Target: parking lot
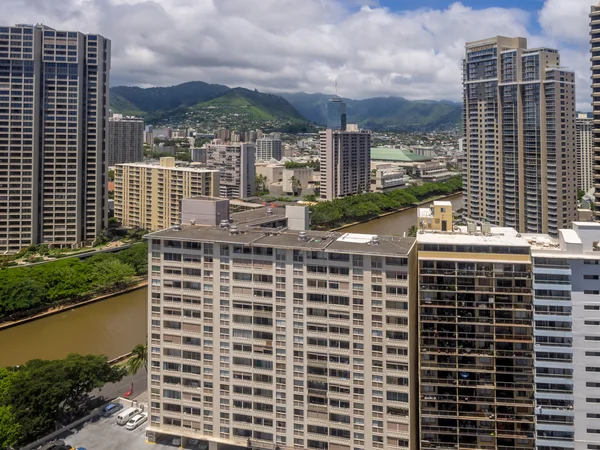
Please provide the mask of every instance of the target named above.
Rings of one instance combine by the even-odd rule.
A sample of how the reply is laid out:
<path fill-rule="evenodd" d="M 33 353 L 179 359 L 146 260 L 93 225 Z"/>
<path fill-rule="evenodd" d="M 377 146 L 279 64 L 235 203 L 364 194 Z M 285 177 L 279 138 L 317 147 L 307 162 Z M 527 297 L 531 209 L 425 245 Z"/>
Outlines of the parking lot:
<path fill-rule="evenodd" d="M 178 447 L 159 444 L 150 444 L 146 442 L 145 431 L 147 423 L 143 424 L 136 429 L 131 431 L 117 424 L 116 414 L 108 418 L 98 417 L 96 421 L 87 423 L 79 430 L 73 430 L 73 434 L 63 438 L 66 444 L 76 447 L 83 447 L 89 450 L 161 450 L 174 449 Z"/>

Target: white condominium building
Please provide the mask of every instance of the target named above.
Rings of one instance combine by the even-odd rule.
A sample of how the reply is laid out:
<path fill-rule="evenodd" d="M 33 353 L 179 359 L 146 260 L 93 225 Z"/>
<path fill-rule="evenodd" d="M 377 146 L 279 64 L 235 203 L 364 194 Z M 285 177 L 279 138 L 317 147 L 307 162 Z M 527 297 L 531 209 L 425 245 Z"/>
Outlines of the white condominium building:
<path fill-rule="evenodd" d="M 192 438 L 207 441 L 211 450 L 237 446 L 266 449 L 393 450 L 415 449 L 417 423 L 416 321 L 414 273 L 414 238 L 387 237 L 319 232 L 297 232 L 237 226 L 233 224 L 230 229 L 204 226 L 185 226 L 149 234 L 150 321 L 148 329 L 150 402 L 148 440 L 156 440 L 165 435 L 183 437 L 183 446 Z"/>

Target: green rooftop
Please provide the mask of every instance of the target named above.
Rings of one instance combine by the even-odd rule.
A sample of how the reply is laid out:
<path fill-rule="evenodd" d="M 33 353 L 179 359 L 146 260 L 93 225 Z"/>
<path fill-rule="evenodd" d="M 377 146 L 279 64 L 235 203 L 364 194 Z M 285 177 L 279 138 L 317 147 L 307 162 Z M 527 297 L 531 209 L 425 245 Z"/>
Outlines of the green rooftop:
<path fill-rule="evenodd" d="M 370 154 L 372 161 L 384 161 L 407 162 L 412 162 L 429 161 L 432 159 L 431 157 L 419 155 L 415 153 L 403 150 L 390 148 L 380 147 L 371 148 Z"/>

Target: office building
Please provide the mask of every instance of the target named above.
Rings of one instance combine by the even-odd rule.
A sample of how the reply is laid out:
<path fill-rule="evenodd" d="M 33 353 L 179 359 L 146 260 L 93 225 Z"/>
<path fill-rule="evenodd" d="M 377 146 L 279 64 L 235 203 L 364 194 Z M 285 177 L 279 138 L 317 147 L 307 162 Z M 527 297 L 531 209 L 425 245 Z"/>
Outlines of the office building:
<path fill-rule="evenodd" d="M 3 89 L 0 104 L 0 199 L 0 253 L 15 253 L 29 245 L 43 243 L 59 247 L 76 247 L 93 242 L 107 223 L 107 170 L 108 94 L 110 63 L 110 41 L 98 35 L 87 35 L 74 31 L 58 31 L 43 25 L 19 25 L 0 28 L 0 85 Z"/>
<path fill-rule="evenodd" d="M 144 140 L 144 120 L 140 118 L 125 116 L 118 114 L 113 114 L 109 121 L 108 165 L 111 166 L 118 164 L 143 161 L 144 156 L 143 148 Z"/>
<path fill-rule="evenodd" d="M 373 170 L 375 171 L 375 177 L 370 181 L 372 182 L 371 187 L 375 192 L 388 192 L 397 189 L 406 187 L 409 177 L 408 178 L 404 169 L 392 164 L 377 164 Z"/>
<path fill-rule="evenodd" d="M 268 161 L 273 159 L 277 161 L 282 160 L 282 144 L 281 140 L 278 136 L 276 137 L 264 137 L 260 139 L 256 139 L 256 161 Z"/>
<path fill-rule="evenodd" d="M 546 235 L 524 235 L 530 243 L 533 260 L 534 288 L 536 412 L 536 442 L 538 450 L 561 449 L 591 449 L 600 448 L 600 432 L 598 428 L 600 393 L 600 354 L 597 350 L 600 339 L 600 260 L 598 244 L 600 237 L 600 223 L 574 222 L 572 230 L 560 230 L 558 240 Z"/>
<path fill-rule="evenodd" d="M 237 222 L 235 213 L 231 227 L 185 226 L 148 235 L 151 292 L 148 306 L 154 311 L 149 326 L 149 384 L 153 387 L 147 439 L 154 442 L 165 435 L 181 437 L 184 447 L 189 438 L 207 440 L 211 450 L 232 445 L 255 448 L 354 450 L 358 449 L 415 450 L 418 397 L 416 390 L 416 327 L 409 325 L 416 319 L 414 278 L 408 267 L 414 267 L 414 238 L 386 237 L 338 233 L 265 229 Z"/>
<path fill-rule="evenodd" d="M 593 177 L 594 170 L 593 167 L 593 120 L 584 113 L 578 115 L 576 122 L 576 137 L 577 159 L 577 188 L 587 193 L 594 186 Z"/>
<path fill-rule="evenodd" d="M 181 219 L 180 211 L 182 199 L 199 196 L 219 197 L 219 171 L 188 167 L 176 167 L 174 157 L 162 157 L 159 164 L 134 163 L 115 165 L 115 207 L 114 216 L 126 227 L 137 227 L 148 230 L 160 230 L 180 223 Z"/>
<path fill-rule="evenodd" d="M 596 95 L 600 87 L 600 49 L 598 48 L 600 45 L 600 4 L 591 6 L 590 21 L 591 70 L 592 82 L 592 110 L 594 118 L 593 130 L 596 135 L 600 132 L 600 121 L 597 119 L 600 115 L 600 95 Z M 598 222 L 600 219 L 600 138 L 594 138 L 593 148 L 594 160 L 594 176 L 595 196 L 595 217 Z"/>
<path fill-rule="evenodd" d="M 220 171 L 220 196 L 228 198 L 246 198 L 251 196 L 256 192 L 255 179 L 256 173 L 255 164 L 255 148 L 253 144 L 241 143 L 233 143 L 225 144 L 219 140 L 213 140 L 213 143 L 207 145 L 206 152 L 206 164 L 208 168 Z"/>
<path fill-rule="evenodd" d="M 575 118 L 575 92 L 574 73 L 561 66 L 558 50 L 543 48 L 528 49 L 526 38 L 498 37 L 467 43 L 463 70 L 464 122 L 466 169 L 464 173 L 465 207 L 466 217 L 516 229 L 521 232 L 546 233 L 557 235 L 559 228 L 570 228 L 570 223 L 576 219 L 577 197 Z"/>
<path fill-rule="evenodd" d="M 336 96 L 330 99 L 327 105 L 327 128 L 334 130 L 346 130 L 347 125 L 347 121 L 346 104 L 341 98 Z"/>
<path fill-rule="evenodd" d="M 430 216 L 419 211 L 421 222 L 418 237 L 420 373 L 419 378 L 420 413 L 420 448 L 531 449 L 535 448 L 535 428 L 533 355 L 534 351 L 533 326 L 533 295 L 530 244 L 513 229 L 496 227 L 485 224 L 479 229 L 472 221 L 467 227 L 453 228 L 451 204 L 435 204 Z"/>
<path fill-rule="evenodd" d="M 370 160 L 371 132 L 364 130 L 349 131 L 328 129 L 320 132 L 320 173 L 321 177 L 320 188 L 320 195 L 322 199 L 329 200 L 370 191 Z"/>

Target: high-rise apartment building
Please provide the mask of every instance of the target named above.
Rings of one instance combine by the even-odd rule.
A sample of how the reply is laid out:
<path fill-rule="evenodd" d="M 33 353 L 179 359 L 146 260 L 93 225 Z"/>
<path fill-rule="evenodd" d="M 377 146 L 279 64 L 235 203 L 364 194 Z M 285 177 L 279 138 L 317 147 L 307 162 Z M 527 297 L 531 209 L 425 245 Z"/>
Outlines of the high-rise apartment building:
<path fill-rule="evenodd" d="M 346 103 L 338 96 L 331 98 L 327 105 L 327 128 L 335 130 L 346 130 L 347 122 Z"/>
<path fill-rule="evenodd" d="M 17 25 L 10 27 L 0 27 L 0 196 L 3 200 L 0 204 L 0 253 L 14 253 L 29 245 L 43 243 L 63 247 L 74 247 L 94 241 L 107 222 L 107 201 L 106 156 L 108 140 L 108 94 L 110 63 L 110 41 L 98 35 L 87 35 L 74 31 L 60 31 L 44 26 Z"/>
<path fill-rule="evenodd" d="M 572 230 L 560 230 L 558 239 L 538 235 L 526 237 L 532 246 L 534 286 L 536 413 L 536 444 L 538 450 L 571 449 L 593 450 L 600 447 L 600 431 L 598 426 L 600 395 L 600 353 L 597 348 L 600 337 L 600 257 L 597 243 L 600 239 L 600 223 L 574 222 Z"/>
<path fill-rule="evenodd" d="M 600 89 L 600 4 L 591 6 L 590 21 L 591 66 L 592 80 L 592 105 L 594 121 L 593 126 L 593 130 L 595 134 L 593 146 L 594 160 L 594 168 L 595 204 L 595 216 L 597 221 L 600 221 L 600 138 L 597 136 L 600 131 L 600 123 L 599 119 L 600 113 L 600 95 L 597 94 Z"/>
<path fill-rule="evenodd" d="M 255 148 L 256 146 L 256 161 L 268 161 L 274 159 L 278 161 L 282 159 L 282 143 L 280 137 L 271 137 L 269 136 L 254 140 L 256 141 Z"/>
<path fill-rule="evenodd" d="M 535 445 L 535 430 L 533 354 L 534 350 L 532 265 L 529 243 L 513 229 L 492 227 L 487 224 L 478 230 L 473 222 L 465 229 L 452 227 L 452 205 L 437 204 L 430 215 L 420 212 L 422 231 L 417 236 L 419 277 L 419 330 L 420 360 L 419 367 L 420 425 L 420 448 L 457 449 L 533 449 Z"/>
<path fill-rule="evenodd" d="M 219 171 L 192 167 L 176 167 L 174 157 L 162 157 L 159 164 L 134 163 L 115 165 L 115 178 L 114 213 L 116 218 L 126 227 L 137 227 L 148 230 L 159 230 L 173 226 L 181 222 L 181 203 L 183 199 L 198 196 L 218 197 L 219 193 Z"/>
<path fill-rule="evenodd" d="M 140 118 L 125 116 L 118 114 L 113 114 L 109 121 L 108 165 L 112 166 L 116 164 L 139 162 L 143 160 L 144 154 L 143 146 L 144 142 L 144 120 Z"/>
<path fill-rule="evenodd" d="M 335 130 L 329 129 L 320 132 L 320 195 L 322 199 L 329 200 L 370 191 L 370 165 L 371 131 L 359 130 L 355 127 L 350 127 L 354 130 Z"/>
<path fill-rule="evenodd" d="M 577 197 L 575 119 L 575 92 L 574 73 L 560 66 L 559 51 L 546 48 L 527 49 L 526 39 L 499 37 L 467 43 L 463 72 L 465 150 L 466 154 L 466 169 L 464 173 L 465 205 L 466 217 L 516 229 L 521 232 L 549 233 L 556 236 L 559 228 L 570 228 L 570 223 L 576 219 Z"/>
<path fill-rule="evenodd" d="M 577 188 L 587 193 L 594 186 L 593 175 L 594 171 L 593 166 L 593 123 L 586 113 L 578 115 L 576 122 L 576 135 L 577 157 Z"/>
<path fill-rule="evenodd" d="M 255 448 L 354 450 L 359 449 L 407 450 L 417 448 L 416 435 L 418 398 L 416 390 L 416 312 L 414 300 L 414 238 L 387 237 L 310 231 L 296 232 L 238 226 L 227 228 L 188 225 L 148 235 L 151 288 L 149 303 L 152 313 L 149 326 L 149 383 L 152 387 L 148 440 L 156 440 L 165 435 L 183 437 L 184 446 L 189 438 L 207 440 L 211 450 L 231 445 Z"/>
<path fill-rule="evenodd" d="M 254 144 L 242 143 L 231 143 L 225 144 L 219 140 L 213 140 L 213 143 L 207 145 L 206 152 L 206 164 L 208 168 L 220 171 L 220 196 L 230 198 L 246 198 L 252 196 L 256 190 L 255 181 L 256 173 L 255 164 L 255 149 Z"/>

